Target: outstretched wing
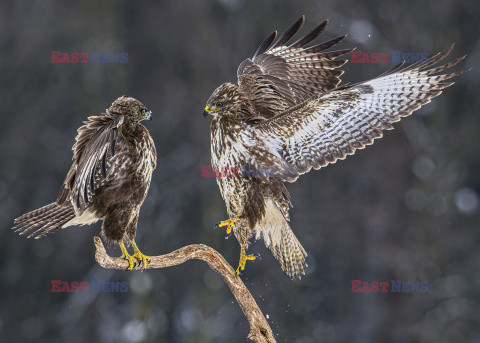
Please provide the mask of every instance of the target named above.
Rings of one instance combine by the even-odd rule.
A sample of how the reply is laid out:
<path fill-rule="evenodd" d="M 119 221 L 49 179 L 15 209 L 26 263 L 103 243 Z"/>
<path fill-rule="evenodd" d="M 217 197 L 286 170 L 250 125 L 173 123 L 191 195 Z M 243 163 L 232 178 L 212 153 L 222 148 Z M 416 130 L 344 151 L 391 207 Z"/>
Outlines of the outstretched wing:
<path fill-rule="evenodd" d="M 115 154 L 115 150 L 119 135 L 117 126 L 122 118 L 119 116 L 90 116 L 83 126 L 79 128 L 75 143 L 73 147 L 74 155 L 74 161 L 71 168 L 68 173 L 57 198 L 57 203 L 62 204 L 66 201 L 71 201 L 78 216 L 83 212 L 90 201 L 96 188 L 100 185 L 99 175 L 101 174 L 101 179 L 105 179 L 107 172 L 107 158 Z"/>
<path fill-rule="evenodd" d="M 340 81 L 339 77 L 344 71 L 335 69 L 344 65 L 348 61 L 335 59 L 351 51 L 353 49 L 328 52 L 324 51 L 342 41 L 346 36 L 341 36 L 326 42 L 307 48 L 303 47 L 319 36 L 327 26 L 328 21 L 323 22 L 306 36 L 287 46 L 288 41 L 298 32 L 304 23 L 305 17 L 301 16 L 275 43 L 277 32 L 272 33 L 259 47 L 253 57 L 245 60 L 240 65 L 237 72 L 240 89 L 250 98 L 259 115 L 269 118 L 288 108 L 336 87 Z"/>
<path fill-rule="evenodd" d="M 445 52 L 436 54 L 427 59 L 402 69 L 400 64 L 392 70 L 371 80 L 350 86 L 341 87 L 295 107 L 271 119 L 256 124 L 257 133 L 280 156 L 284 165 L 279 176 L 283 180 L 293 182 L 302 174 L 308 172 L 312 167 L 318 169 L 354 153 L 355 151 L 373 143 L 374 139 L 382 137 L 384 130 L 393 129 L 392 124 L 407 116 L 440 94 L 442 89 L 450 86 L 454 82 L 442 82 L 464 72 L 435 75 L 453 66 L 462 60 L 465 56 L 444 65 L 434 67 L 434 65 L 445 58 L 452 51 L 453 45 Z"/>

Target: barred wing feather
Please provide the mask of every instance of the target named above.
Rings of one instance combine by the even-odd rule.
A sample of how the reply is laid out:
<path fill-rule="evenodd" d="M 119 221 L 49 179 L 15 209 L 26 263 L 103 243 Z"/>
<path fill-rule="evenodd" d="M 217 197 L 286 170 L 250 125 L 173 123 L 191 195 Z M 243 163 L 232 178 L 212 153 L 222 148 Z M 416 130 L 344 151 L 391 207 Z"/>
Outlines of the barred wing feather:
<path fill-rule="evenodd" d="M 354 153 L 358 149 L 362 149 L 383 135 L 383 131 L 393 128 L 392 124 L 407 116 L 440 94 L 443 88 L 450 86 L 454 82 L 443 82 L 464 72 L 435 75 L 457 64 L 463 57 L 441 66 L 434 66 L 452 51 L 453 45 L 445 52 L 436 54 L 427 59 L 402 69 L 400 65 L 380 76 L 368 81 L 335 89 L 316 98 L 294 107 L 268 120 L 262 121 L 256 125 L 259 135 L 266 137 L 266 143 L 282 157 L 283 166 L 279 178 L 293 183 L 301 174 L 308 172 L 311 168 L 318 169 Z"/>

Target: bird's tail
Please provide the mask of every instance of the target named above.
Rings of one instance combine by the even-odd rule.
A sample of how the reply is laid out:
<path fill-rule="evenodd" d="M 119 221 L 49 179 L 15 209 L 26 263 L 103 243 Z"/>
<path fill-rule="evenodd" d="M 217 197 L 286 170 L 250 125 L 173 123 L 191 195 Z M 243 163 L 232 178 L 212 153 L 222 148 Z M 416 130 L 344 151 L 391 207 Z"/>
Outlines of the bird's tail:
<path fill-rule="evenodd" d="M 273 255 L 280 263 L 282 268 L 292 279 L 301 278 L 305 273 L 305 268 L 308 267 L 305 260 L 307 255 L 306 251 L 296 237 L 286 219 L 276 204 L 269 199 L 266 203 L 266 213 L 260 224 L 262 236 L 267 247 L 271 250 Z"/>
<path fill-rule="evenodd" d="M 67 207 L 61 206 L 56 203 L 52 203 L 33 211 L 27 213 L 15 219 L 15 225 L 12 229 L 21 235 L 29 233 L 28 238 L 34 237 L 35 239 L 40 238 L 49 233 L 62 227 L 66 223 L 75 217 L 75 213 L 73 207 Z"/>

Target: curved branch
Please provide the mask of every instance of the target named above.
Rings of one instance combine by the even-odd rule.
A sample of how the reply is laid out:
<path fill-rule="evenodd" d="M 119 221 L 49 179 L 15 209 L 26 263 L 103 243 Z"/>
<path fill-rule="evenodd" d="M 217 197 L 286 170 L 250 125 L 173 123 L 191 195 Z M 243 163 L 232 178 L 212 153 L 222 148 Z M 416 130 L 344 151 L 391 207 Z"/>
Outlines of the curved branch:
<path fill-rule="evenodd" d="M 201 244 L 192 244 L 176 250 L 168 254 L 157 256 L 151 256 L 151 260 L 146 269 L 154 269 L 170 267 L 181 264 L 192 259 L 197 259 L 205 261 L 211 269 L 220 274 L 228 285 L 233 294 L 250 324 L 250 330 L 248 338 L 257 343 L 274 343 L 276 342 L 271 329 L 253 297 L 240 278 L 236 276 L 235 272 L 219 252 L 208 246 Z M 96 248 L 95 259 L 103 268 L 110 269 L 126 270 L 128 266 L 128 262 L 118 257 L 112 257 L 107 254 L 100 237 L 97 236 L 93 238 Z M 141 269 L 138 265 L 135 269 L 139 270 Z"/>

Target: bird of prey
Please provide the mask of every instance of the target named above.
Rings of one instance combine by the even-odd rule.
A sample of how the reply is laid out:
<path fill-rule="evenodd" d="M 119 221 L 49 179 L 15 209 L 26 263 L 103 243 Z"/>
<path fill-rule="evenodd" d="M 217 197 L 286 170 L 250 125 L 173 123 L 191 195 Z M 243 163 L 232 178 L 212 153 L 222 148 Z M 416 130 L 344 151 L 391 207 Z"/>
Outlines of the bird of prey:
<path fill-rule="evenodd" d="M 247 260 L 254 260 L 257 256 L 245 254 L 250 239 L 254 234 L 256 239 L 262 237 L 266 245 L 280 263 L 283 270 L 292 278 L 300 278 L 304 272 L 306 252 L 289 225 L 290 196 L 283 182 L 294 182 L 300 175 L 343 159 L 370 144 L 376 139 L 382 137 L 383 131 L 393 129 L 392 124 L 407 116 L 440 94 L 442 89 L 454 83 L 444 81 L 462 73 L 438 74 L 458 63 L 463 57 L 443 65 L 437 66 L 452 50 L 453 45 L 446 52 L 434 54 L 427 59 L 406 67 L 400 64 L 384 74 L 367 81 L 339 87 L 341 70 L 337 69 L 347 61 L 336 59 L 354 49 L 326 51 L 344 39 L 345 35 L 311 47 L 305 47 L 323 32 L 328 21 L 323 22 L 306 36 L 292 43 L 288 43 L 304 24 L 303 15 L 278 40 L 276 31 L 263 42 L 252 57 L 243 61 L 237 69 L 238 84 L 224 83 L 217 88 L 207 101 L 204 116 L 213 116 L 210 128 L 212 166 L 218 170 L 229 168 L 241 171 L 230 177 L 216 177 L 230 219 L 218 223 L 217 227 L 226 226 L 228 235 L 232 230 L 240 244 L 241 250 L 237 274 L 244 269 Z"/>
<path fill-rule="evenodd" d="M 123 96 L 113 102 L 105 114 L 89 117 L 79 129 L 73 149 L 73 163 L 60 190 L 55 202 L 16 218 L 14 230 L 29 237 L 39 238 L 58 229 L 70 226 L 91 224 L 99 220 L 103 221 L 101 232 L 102 238 L 111 243 L 118 243 L 122 252 L 121 257 L 129 262 L 129 270 L 133 269 L 137 262 L 145 268 L 150 258 L 140 252 L 135 242 L 135 237 L 140 207 L 145 199 L 150 185 L 152 173 L 156 166 L 156 152 L 154 143 L 148 131 L 140 122 L 146 119 L 151 120 L 151 112 L 139 101 L 131 97 Z M 124 244 L 133 245 L 134 254 L 130 256 Z"/>

